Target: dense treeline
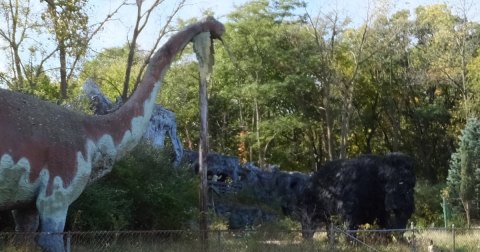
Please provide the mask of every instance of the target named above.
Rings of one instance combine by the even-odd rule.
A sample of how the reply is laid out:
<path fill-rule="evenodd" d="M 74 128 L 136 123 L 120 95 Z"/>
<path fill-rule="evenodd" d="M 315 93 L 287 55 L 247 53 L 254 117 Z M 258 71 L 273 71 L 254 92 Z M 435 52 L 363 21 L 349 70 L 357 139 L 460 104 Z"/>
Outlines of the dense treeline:
<path fill-rule="evenodd" d="M 479 61 L 479 23 L 468 20 L 467 13 L 453 13 L 452 7 L 441 4 L 417 7 L 413 13 L 403 9 L 392 14 L 377 12 L 360 25 L 351 24 L 348 19 L 335 13 L 317 16 L 307 12 L 303 3 L 296 1 L 253 1 L 240 7 L 228 16 L 226 45 L 217 45 L 215 66 L 210 88 L 210 128 L 212 148 L 217 152 L 239 156 L 245 161 L 252 161 L 261 166 L 265 164 L 278 164 L 285 170 L 314 171 L 330 160 L 352 157 L 367 153 L 379 154 L 398 151 L 406 153 L 416 160 L 416 173 L 419 180 L 417 188 L 415 221 L 421 225 L 443 224 L 441 203 L 444 196 L 450 204 L 446 207 L 450 221 L 463 223 L 463 213 L 467 213 L 459 184 L 468 177 L 475 178 L 473 190 L 479 186 L 477 172 L 464 173 L 456 178 L 457 188 L 445 185 L 451 164 L 451 158 L 458 145 L 458 137 L 468 118 L 476 117 L 478 113 Z M 195 62 L 186 61 L 176 65 L 169 74 L 160 102 L 177 113 L 180 133 L 186 145 L 194 148 L 196 143 L 197 114 Z M 475 199 L 471 195 L 473 216 L 479 216 L 478 193 Z M 479 167 L 464 164 L 472 171 Z M 470 216 L 466 214 L 468 224 Z"/>
<path fill-rule="evenodd" d="M 348 19 L 334 14 L 316 17 L 303 12 L 302 5 L 293 1 L 281 1 L 282 5 L 276 5 L 267 1 L 252 1 L 231 13 L 227 23 L 226 50 L 219 44 L 216 49 L 216 62 L 210 88 L 210 120 L 213 149 L 218 152 L 240 156 L 261 165 L 267 163 L 279 164 L 285 170 L 315 170 L 328 160 L 355 156 L 362 153 L 381 153 L 399 151 L 412 155 L 418 163 L 417 176 L 433 183 L 444 182 L 447 176 L 450 156 L 455 149 L 458 136 L 468 117 L 476 114 L 477 59 L 478 37 L 478 24 L 454 15 L 447 5 L 419 6 L 414 13 L 400 11 L 388 16 L 378 13 L 367 22 L 356 27 L 348 23 Z M 197 119 L 195 95 L 197 83 L 194 62 L 176 64 L 169 74 L 161 100 L 162 104 L 176 112 L 179 118 L 180 132 L 187 146 L 195 146 Z"/>
<path fill-rule="evenodd" d="M 382 154 L 387 152 L 402 151 L 416 160 L 416 174 L 420 181 L 417 187 L 417 217 L 427 224 L 439 221 L 441 196 L 450 198 L 453 205 L 461 208 L 461 195 L 459 183 L 467 174 L 457 167 L 457 173 L 449 175 L 450 164 L 455 166 L 455 159 L 450 160 L 458 145 L 458 138 L 468 119 L 476 117 L 479 111 L 480 73 L 480 23 L 470 20 L 466 9 L 442 4 L 419 6 L 413 11 L 400 10 L 391 14 L 387 11 L 375 11 L 361 24 L 350 23 L 350 18 L 334 13 L 312 14 L 303 1 L 289 0 L 274 1 L 254 0 L 236 8 L 225 20 L 227 31 L 223 44 L 215 44 L 215 64 L 209 87 L 209 120 L 212 151 L 240 157 L 243 162 L 254 162 L 258 165 L 277 164 L 284 170 L 315 171 L 329 160 L 352 157 L 366 153 Z M 91 59 L 85 61 L 90 39 L 98 30 L 87 30 L 88 15 L 83 8 L 88 1 L 59 1 L 57 6 L 46 6 L 42 18 L 55 41 L 56 48 L 51 55 L 40 47 L 31 48 L 30 59 L 37 57 L 40 61 L 21 59 L 25 44 L 19 35 L 41 31 L 42 27 L 39 23 L 27 23 L 29 0 L 16 7 L 24 12 L 12 12 L 15 6 L 0 0 L 2 15 L 16 14 L 21 22 L 7 22 L 0 27 L 0 39 L 6 43 L 10 71 L 0 72 L 0 84 L 11 89 L 27 92 L 58 102 L 78 96 L 76 87 L 88 78 L 94 78 L 112 99 L 135 88 L 135 77 L 142 73 L 143 62 L 150 55 L 132 44 L 119 48 L 110 48 L 98 53 Z M 196 149 L 198 142 L 198 70 L 188 48 L 181 59 L 170 69 L 158 102 L 176 113 L 180 137 L 187 148 Z M 45 63 L 52 58 L 60 60 L 59 72 L 52 73 L 45 70 Z M 61 31 L 68 25 L 59 23 L 59 14 L 65 15 L 64 22 L 80 19 L 72 31 Z M 129 81 L 124 82 L 126 62 L 131 70 Z M 439 193 L 446 185 L 448 176 L 450 190 Z M 479 199 L 469 195 L 468 202 Z M 130 83 L 131 89 L 125 88 L 124 83 Z M 61 57 L 66 58 L 67 68 Z M 129 201 L 126 205 L 136 205 Z M 465 10 L 459 13 L 452 10 Z"/>

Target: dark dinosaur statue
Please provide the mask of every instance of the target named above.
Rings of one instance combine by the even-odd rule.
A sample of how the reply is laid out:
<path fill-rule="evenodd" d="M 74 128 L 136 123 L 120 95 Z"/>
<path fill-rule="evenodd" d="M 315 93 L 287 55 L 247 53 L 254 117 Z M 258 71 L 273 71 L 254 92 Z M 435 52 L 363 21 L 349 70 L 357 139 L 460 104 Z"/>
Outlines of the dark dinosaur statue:
<path fill-rule="evenodd" d="M 115 112 L 100 116 L 94 116 L 77 113 L 27 95 L 6 90 L 0 88 L 0 210 L 13 210 L 16 227 L 16 231 L 25 232 L 41 231 L 37 241 L 44 251 L 64 251 L 63 239 L 61 235 L 52 235 L 45 232 L 56 233 L 63 231 L 68 207 L 82 192 L 88 183 L 98 179 L 111 171 L 112 164 L 135 146 L 143 135 L 151 116 L 164 74 L 175 57 L 194 37 L 205 32 L 210 32 L 211 38 L 220 38 L 224 31 L 224 26 L 213 18 L 208 18 L 203 21 L 189 26 L 171 37 L 156 53 L 151 60 L 140 84 L 131 97 Z"/>
<path fill-rule="evenodd" d="M 364 155 L 354 159 L 333 161 L 328 163 L 317 172 L 313 174 L 308 183 L 299 206 L 296 211 L 296 215 L 302 221 L 303 237 L 308 238 L 312 237 L 316 229 L 322 224 L 328 224 L 332 222 L 332 217 L 336 216 L 345 223 L 348 230 L 356 230 L 360 224 L 375 223 L 381 228 L 394 229 L 404 229 L 415 208 L 414 203 L 414 188 L 416 181 L 413 161 L 409 156 L 399 153 L 392 153 L 384 156 Z"/>

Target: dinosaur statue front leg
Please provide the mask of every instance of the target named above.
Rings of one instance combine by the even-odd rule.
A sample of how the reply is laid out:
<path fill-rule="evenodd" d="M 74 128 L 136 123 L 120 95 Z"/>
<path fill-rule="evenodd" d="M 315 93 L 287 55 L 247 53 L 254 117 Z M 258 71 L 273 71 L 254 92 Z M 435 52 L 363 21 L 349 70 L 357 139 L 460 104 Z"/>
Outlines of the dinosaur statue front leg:
<path fill-rule="evenodd" d="M 39 200 L 37 206 L 39 210 L 40 216 L 40 233 L 37 241 L 43 251 L 48 252 L 64 252 L 65 249 L 62 232 L 63 234 L 68 209 L 68 205 L 62 203 L 56 202 L 52 204 L 51 202 Z"/>
<path fill-rule="evenodd" d="M 36 201 L 36 206 L 38 210 L 40 223 L 40 233 L 37 241 L 43 251 L 50 252 L 64 252 L 65 248 L 62 234 L 64 229 L 68 208 L 73 201 L 78 198 L 88 182 L 90 166 L 87 163 L 85 167 L 79 166 L 77 175 L 75 177 L 68 187 L 64 187 L 61 178 L 55 177 L 50 193 L 47 193 L 48 186 L 42 187 Z M 48 181 L 48 177 L 47 175 L 45 180 Z"/>

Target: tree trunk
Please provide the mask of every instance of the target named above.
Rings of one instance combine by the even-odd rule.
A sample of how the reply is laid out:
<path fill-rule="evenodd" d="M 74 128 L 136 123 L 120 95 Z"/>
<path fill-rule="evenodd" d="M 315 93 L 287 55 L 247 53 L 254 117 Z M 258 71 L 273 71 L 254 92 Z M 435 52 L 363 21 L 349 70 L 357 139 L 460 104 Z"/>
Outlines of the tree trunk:
<path fill-rule="evenodd" d="M 345 99 L 341 114 L 341 128 L 340 149 L 340 153 L 339 158 L 342 159 L 347 158 L 347 153 L 348 141 L 350 117 L 352 108 L 353 94 L 353 83 L 351 83 L 345 88 L 346 94 L 346 99 Z"/>
<path fill-rule="evenodd" d="M 186 126 L 185 131 L 186 139 L 188 148 L 189 150 L 193 150 L 193 143 L 190 137 L 190 134 L 188 129 Z"/>
<path fill-rule="evenodd" d="M 67 57 L 65 42 L 63 39 L 59 39 L 58 44 L 59 42 L 59 48 L 60 68 L 60 99 L 64 101 L 67 97 L 67 87 L 68 89 L 67 75 L 66 57 Z"/>
<path fill-rule="evenodd" d="M 260 118 L 259 113 L 258 102 L 256 98 L 255 97 L 254 103 L 255 101 L 255 113 L 256 131 L 256 137 L 258 148 L 258 163 L 260 167 L 263 167 L 263 161 L 261 153 L 262 151 L 260 139 Z"/>
<path fill-rule="evenodd" d="M 128 98 L 129 88 L 130 78 L 133 65 L 134 57 L 135 55 L 136 43 L 139 33 L 138 28 L 140 20 L 138 15 L 136 25 L 134 31 L 132 41 L 129 46 L 129 52 L 127 60 L 127 65 L 126 67 L 124 80 L 122 92 L 122 99 L 124 102 Z M 139 10 L 140 12 L 140 7 Z"/>
<path fill-rule="evenodd" d="M 136 42 L 141 31 L 139 27 L 140 27 L 140 22 L 142 17 L 141 12 L 142 1 L 137 1 L 137 15 L 135 27 L 133 32 L 132 41 L 129 46 L 129 52 L 127 60 L 127 65 L 126 67 L 124 80 L 122 93 L 121 97 L 124 102 L 128 97 L 129 85 L 134 56 L 135 54 Z"/>
<path fill-rule="evenodd" d="M 10 1 L 10 3 L 7 8 L 4 10 L 10 12 L 11 16 L 10 15 L 11 21 L 11 31 L 6 31 L 0 30 L 0 34 L 9 44 L 11 51 L 12 59 L 13 61 L 11 66 L 14 72 L 14 76 L 16 81 L 14 87 L 18 89 L 22 89 L 24 85 L 21 57 L 20 58 L 19 49 L 20 45 L 23 39 L 23 36 L 20 37 L 19 41 L 17 41 L 17 34 L 18 30 L 17 30 L 20 17 L 19 16 L 19 4 L 17 1 L 15 4 Z M 8 30 L 10 27 L 5 29 Z M 25 32 L 21 31 L 20 33 Z"/>
<path fill-rule="evenodd" d="M 325 117 L 325 143 L 327 155 L 327 159 L 330 161 L 333 160 L 334 156 L 333 152 L 334 146 L 334 142 L 332 130 L 333 128 L 333 122 L 331 114 L 330 97 L 330 84 L 326 82 L 323 96 L 323 101 Z"/>
<path fill-rule="evenodd" d="M 466 216 L 467 226 L 467 228 L 470 228 L 470 206 L 469 201 L 464 201 L 463 204 Z"/>
<path fill-rule="evenodd" d="M 23 72 L 21 66 L 21 61 L 18 50 L 18 48 L 16 45 L 12 48 L 14 55 L 15 67 L 16 71 L 16 75 L 18 87 L 20 89 L 24 87 L 23 74 Z"/>

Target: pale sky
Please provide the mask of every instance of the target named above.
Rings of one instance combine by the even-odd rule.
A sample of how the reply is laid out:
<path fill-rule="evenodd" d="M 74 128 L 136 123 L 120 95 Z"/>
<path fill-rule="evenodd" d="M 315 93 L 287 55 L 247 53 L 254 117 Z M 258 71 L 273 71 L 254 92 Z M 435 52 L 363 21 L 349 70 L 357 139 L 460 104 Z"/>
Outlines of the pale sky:
<path fill-rule="evenodd" d="M 127 36 L 131 37 L 132 31 L 135 23 L 136 13 L 136 6 L 124 6 L 115 20 L 110 22 L 96 39 L 94 42 L 94 47 L 99 48 L 106 48 L 114 46 L 122 46 L 127 40 Z M 186 4 L 176 16 L 175 20 L 179 18 L 184 19 L 188 19 L 194 17 L 201 18 L 203 11 L 210 9 L 214 11 L 216 18 L 221 19 L 234 9 L 234 5 L 240 5 L 246 2 L 246 0 L 218 0 L 214 1 L 200 0 L 187 0 Z M 145 29 L 140 36 L 139 41 L 140 46 L 144 49 L 150 49 L 154 42 L 159 29 L 163 26 L 165 20 L 172 11 L 173 7 L 179 1 L 175 0 L 165 0 L 160 9 L 150 19 L 149 24 Z M 92 15 L 100 20 L 117 7 L 123 0 L 90 0 L 91 4 L 94 6 Z M 151 0 L 146 0 L 144 5 L 146 9 Z M 130 0 L 131 3 L 136 1 Z"/>
<path fill-rule="evenodd" d="M 470 2 L 474 5 L 470 8 L 470 16 L 474 17 L 478 17 L 478 0 L 402 0 L 398 1 L 394 0 L 306 0 L 308 8 L 308 12 L 313 16 L 319 14 L 328 14 L 334 10 L 338 12 L 340 17 L 349 16 L 355 23 L 361 24 L 371 12 L 377 10 L 374 3 L 384 3 L 388 2 L 390 12 L 394 12 L 401 9 L 409 9 L 413 14 L 413 10 L 420 5 L 428 5 L 438 3 L 446 3 L 450 6 L 458 5 L 462 1 Z M 121 11 L 116 20 L 109 23 L 101 34 L 96 39 L 93 44 L 96 49 L 106 48 L 114 46 L 122 46 L 127 40 L 127 34 L 130 35 L 133 28 L 136 14 L 134 6 L 127 6 Z M 243 5 L 248 0 L 187 0 L 186 6 L 177 14 L 177 18 L 187 19 L 193 17 L 201 17 L 204 10 L 211 9 L 215 14 L 216 18 L 225 20 L 225 16 L 234 10 L 234 6 Z M 163 9 L 151 18 L 150 26 L 146 28 L 144 33 L 139 39 L 140 46 L 144 49 L 150 49 L 156 36 L 155 35 L 163 21 L 170 12 L 177 0 L 166 0 L 162 3 Z M 90 3 L 94 6 L 92 15 L 95 17 L 103 17 L 117 6 L 122 0 L 91 0 Z M 146 4 L 152 0 L 146 0 Z"/>
<path fill-rule="evenodd" d="M 394 0 L 306 0 L 308 6 L 307 11 L 313 16 L 327 14 L 335 10 L 341 17 L 349 16 L 353 21 L 354 24 L 360 24 L 366 19 L 367 15 L 376 9 L 374 3 L 381 3 L 390 2 L 389 7 L 389 12 L 394 12 L 401 9 L 409 9 L 413 12 L 414 8 L 420 5 L 428 5 L 438 3 L 447 3 L 455 11 L 455 6 L 459 6 L 462 1 L 473 4 L 469 8 L 469 15 L 470 19 L 478 20 L 480 16 L 478 9 L 479 4 L 477 0 L 431 0 L 402 0 L 398 1 Z M 91 57 L 96 53 L 106 48 L 124 45 L 131 36 L 136 16 L 136 7 L 131 5 L 129 6 L 124 6 L 118 14 L 104 28 L 92 41 L 92 48 L 95 49 L 86 56 Z M 249 0 L 187 0 L 186 6 L 177 14 L 176 18 L 187 19 L 194 17 L 201 18 L 203 11 L 210 9 L 215 13 L 215 17 L 221 21 L 225 21 L 227 14 L 234 10 L 234 6 L 242 5 Z M 154 41 L 159 30 L 167 17 L 171 12 L 173 6 L 179 0 L 165 0 L 157 12 L 151 16 L 149 24 L 142 33 L 138 41 L 141 48 L 147 50 L 151 49 Z M 114 10 L 123 0 L 89 0 L 89 15 L 92 22 L 98 22 L 104 19 L 106 15 Z M 5 71 L 5 62 L 0 62 L 0 71 Z M 145 0 L 144 8 L 146 8 L 152 0 Z M 135 3 L 135 0 L 127 0 L 131 3 Z M 0 41 L 0 46 L 2 46 L 2 41 Z"/>

